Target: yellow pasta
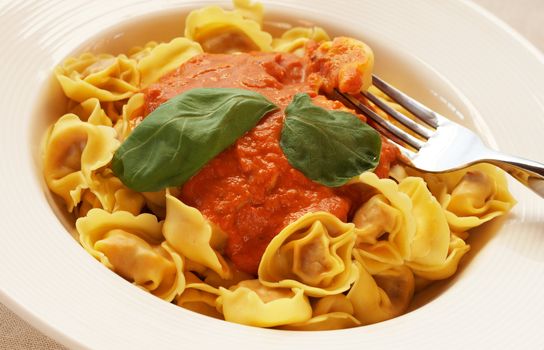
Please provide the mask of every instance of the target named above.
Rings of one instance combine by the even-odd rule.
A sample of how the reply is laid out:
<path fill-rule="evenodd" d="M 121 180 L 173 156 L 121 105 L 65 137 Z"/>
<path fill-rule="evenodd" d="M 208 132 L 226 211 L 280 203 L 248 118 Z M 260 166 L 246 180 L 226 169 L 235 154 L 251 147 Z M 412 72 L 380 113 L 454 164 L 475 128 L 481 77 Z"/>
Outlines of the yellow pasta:
<path fill-rule="evenodd" d="M 110 169 L 106 169 L 100 172 L 97 172 L 92 175 L 92 184 L 89 190 L 100 203 L 100 207 L 109 212 L 118 211 L 127 211 L 135 215 L 139 214 L 144 204 L 144 199 L 141 194 L 127 188 L 113 173 Z"/>
<path fill-rule="evenodd" d="M 307 214 L 285 228 L 270 242 L 262 258 L 259 268 L 259 279 L 265 286 L 274 287 L 301 288 L 309 296 L 321 296 L 341 293 L 349 288 L 355 277 L 351 261 L 351 252 L 355 239 L 354 228 L 353 224 L 345 224 L 331 214 L 323 212 Z"/>
<path fill-rule="evenodd" d="M 56 71 L 56 76 L 66 96 L 76 101 L 82 102 L 90 98 L 96 98 L 101 101 L 118 101 L 129 97 L 139 91 L 140 78 L 140 74 L 136 66 L 136 61 L 128 58 L 122 55 L 116 57 L 111 55 L 100 55 L 96 56 L 89 53 L 86 53 L 77 58 L 66 60 L 63 65 L 58 67 Z"/>
<path fill-rule="evenodd" d="M 427 265 L 434 265 L 441 264 L 446 259 L 450 237 L 450 232 L 445 214 L 437 201 L 431 194 L 427 188 L 426 184 L 421 178 L 409 177 L 399 183 L 398 190 L 408 195 L 412 203 L 412 213 L 416 228 L 415 233 L 410 244 L 410 253 L 409 261 Z"/>
<path fill-rule="evenodd" d="M 77 228 L 80 233 L 80 240 L 84 248 L 106 266 L 134 284 L 167 301 L 171 301 L 178 295 L 182 293 L 185 287 L 185 279 L 183 273 L 183 260 L 166 242 L 162 242 L 162 236 L 161 232 L 162 224 L 157 222 L 153 216 L 146 214 L 135 216 L 127 212 L 120 211 L 112 214 L 99 209 L 92 209 L 86 217 L 78 219 L 76 223 Z"/>
<path fill-rule="evenodd" d="M 144 104 L 144 94 L 138 93 L 130 97 L 125 105 L 123 105 L 121 115 L 116 117 L 116 122 L 114 128 L 117 133 L 117 137 L 121 142 L 125 140 L 136 126 L 136 122 L 137 118 L 142 116 L 143 112 Z"/>
<path fill-rule="evenodd" d="M 399 185 L 399 190 L 409 195 L 413 202 L 413 212 L 416 222 L 416 234 L 412 243 L 412 255 L 407 264 L 417 275 L 431 280 L 444 279 L 450 277 L 456 270 L 460 260 L 470 247 L 461 239 L 451 233 L 449 229 L 445 214 L 435 198 L 431 195 L 424 182 L 421 178 L 409 177 L 402 181 Z"/>
<path fill-rule="evenodd" d="M 271 327 L 306 321 L 311 318 L 312 310 L 311 306 L 307 297 L 301 289 L 274 288 L 270 288 L 263 285 L 257 280 L 246 280 L 229 289 L 220 288 L 220 297 L 218 301 L 221 306 L 225 320 L 252 326 Z"/>
<path fill-rule="evenodd" d="M 496 217 L 504 214 L 512 208 L 515 202 L 508 190 L 506 179 L 503 171 L 489 164 L 481 163 L 455 172 L 440 174 L 421 174 L 428 184 L 435 197 L 439 200 L 446 213 L 449 225 L 454 232 L 462 232 L 480 225 Z"/>
<path fill-rule="evenodd" d="M 415 274 L 428 280 L 438 280 L 447 278 L 451 276 L 456 272 L 461 259 L 469 250 L 470 246 L 457 236 L 452 234 L 448 248 L 448 256 L 443 263 L 435 265 L 427 265 L 410 262 L 407 262 L 407 266 L 411 268 Z"/>
<path fill-rule="evenodd" d="M 386 320 L 397 316 L 403 313 L 409 305 L 414 291 L 414 278 L 411 270 L 404 266 L 391 268 L 380 272 L 374 275 L 370 274 L 363 265 L 357 262 L 357 268 L 359 275 L 353 286 L 350 290 L 347 296 L 353 305 L 355 317 L 363 324 L 370 324 Z"/>
<path fill-rule="evenodd" d="M 76 227 L 80 235 L 80 242 L 85 249 L 105 265 L 111 268 L 112 266 L 107 256 L 94 248 L 95 243 L 111 230 L 121 230 L 135 234 L 149 244 L 157 245 L 164 241 L 162 234 L 162 223 L 157 221 L 155 216 L 148 214 L 143 214 L 135 216 L 127 212 L 118 212 L 110 213 L 101 209 L 92 209 L 84 218 L 79 218 L 76 222 Z"/>
<path fill-rule="evenodd" d="M 159 43 L 155 41 L 151 41 L 142 46 L 136 46 L 130 49 L 127 53 L 128 57 L 137 61 L 139 61 L 148 55 Z"/>
<path fill-rule="evenodd" d="M 78 115 L 80 119 L 94 125 L 112 126 L 112 122 L 111 120 L 101 107 L 100 102 L 97 98 L 89 98 L 76 106 L 72 111 L 72 113 Z"/>
<path fill-rule="evenodd" d="M 225 236 L 218 228 L 208 222 L 197 209 L 190 207 L 171 195 L 166 194 L 166 218 L 164 224 L 164 236 L 171 246 L 181 254 L 194 261 L 213 270 L 223 278 L 226 279 L 230 278 L 232 274 L 227 263 L 217 249 L 224 245 Z"/>
<path fill-rule="evenodd" d="M 264 13 L 264 6 L 259 2 L 254 2 L 251 0 L 233 0 L 233 4 L 236 11 L 241 14 L 244 18 L 256 21 L 260 25 L 262 25 Z"/>
<path fill-rule="evenodd" d="M 81 200 L 82 190 L 92 187 L 92 173 L 109 163 L 113 156 L 114 151 L 118 148 L 119 142 L 115 137 L 115 131 L 108 127 L 81 121 L 75 114 L 67 114 L 59 119 L 51 129 L 45 142 L 44 159 L 44 167 L 45 179 L 49 188 L 55 193 L 63 198 L 70 213 Z"/>
<path fill-rule="evenodd" d="M 416 230 L 416 224 L 411 213 L 412 207 L 412 203 L 407 195 L 399 191 L 398 186 L 394 181 L 387 179 L 380 179 L 373 173 L 368 172 L 359 176 L 354 182 L 360 183 L 370 187 L 378 193 L 363 205 L 355 214 L 353 220 L 356 227 L 355 231 L 357 235 L 358 247 L 366 246 L 375 244 L 381 236 L 387 233 L 387 243 L 381 244 L 389 247 L 385 247 L 386 250 L 395 250 L 401 258 L 406 259 L 410 258 L 411 254 L 411 246 Z M 395 256 L 393 260 L 399 260 Z"/>
<path fill-rule="evenodd" d="M 283 33 L 281 37 L 273 40 L 272 45 L 272 50 L 279 52 L 291 52 L 301 56 L 304 56 L 304 47 L 309 40 L 312 40 L 316 42 L 329 41 L 330 39 L 327 33 L 322 28 L 318 27 L 305 28 L 303 27 L 295 27 Z"/>
<path fill-rule="evenodd" d="M 232 275 L 227 278 L 223 278 L 216 272 L 210 269 L 203 270 L 200 274 L 204 277 L 204 282 L 209 285 L 215 288 L 223 287 L 224 288 L 229 288 L 234 285 L 239 283 L 242 281 L 251 279 L 254 277 L 250 274 L 239 270 L 228 261 L 227 262 Z"/>
<path fill-rule="evenodd" d="M 177 305 L 192 311 L 216 318 L 221 319 L 223 318 L 222 314 L 217 310 L 217 300 L 219 291 L 208 288 L 206 286 L 196 275 L 190 272 L 185 272 L 186 287 L 184 291 L 176 300 Z"/>
<path fill-rule="evenodd" d="M 313 310 L 312 318 L 304 322 L 291 324 L 281 327 L 282 329 L 297 330 L 329 330 L 349 328 L 361 325 L 361 323 L 353 316 L 354 310 L 352 305 L 348 298 L 343 294 L 335 294 L 318 299 L 312 306 Z"/>
<path fill-rule="evenodd" d="M 230 53 L 234 52 L 258 50 L 259 51 L 271 51 L 272 38 L 270 34 L 261 30 L 259 23 L 253 20 L 244 18 L 242 14 L 236 11 L 226 11 L 217 6 L 209 6 L 192 12 L 188 15 L 186 20 L 185 37 L 200 43 L 204 51 L 213 53 L 222 52 Z"/>
<path fill-rule="evenodd" d="M 141 58 L 137 64 L 137 68 L 141 75 L 141 84 L 143 88 L 156 81 L 161 77 L 178 67 L 190 58 L 203 52 L 198 43 L 184 38 L 176 38 L 168 43 L 159 44 L 152 49 L 145 57 Z"/>

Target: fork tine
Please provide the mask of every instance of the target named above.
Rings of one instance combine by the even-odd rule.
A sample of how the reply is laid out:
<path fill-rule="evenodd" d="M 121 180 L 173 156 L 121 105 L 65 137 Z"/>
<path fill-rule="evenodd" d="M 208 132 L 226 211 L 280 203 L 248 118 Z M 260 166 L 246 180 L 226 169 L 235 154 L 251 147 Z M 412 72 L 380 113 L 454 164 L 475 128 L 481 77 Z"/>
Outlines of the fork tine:
<path fill-rule="evenodd" d="M 375 75 L 373 75 L 373 85 L 409 111 L 413 114 L 418 118 L 433 128 L 437 128 L 439 124 L 439 116 L 433 111 L 427 107 L 413 99 L 399 90 L 390 85 Z"/>
<path fill-rule="evenodd" d="M 403 146 L 391 139 L 389 139 L 389 143 L 390 142 L 398 148 L 402 155 L 411 160 L 413 160 L 417 154 L 416 152 L 412 151 L 407 148 Z"/>
<path fill-rule="evenodd" d="M 362 93 L 365 97 L 371 101 L 381 109 L 414 132 L 426 139 L 428 139 L 432 136 L 433 132 L 432 131 L 417 123 L 403 114 L 399 112 L 368 91 Z"/>
<path fill-rule="evenodd" d="M 334 92 L 348 102 L 353 105 L 364 114 L 375 122 L 384 129 L 391 133 L 401 141 L 405 143 L 410 146 L 416 150 L 419 150 L 424 144 L 424 142 L 414 137 L 388 121 L 384 119 L 376 113 L 359 101 L 349 94 L 345 94 L 335 89 Z"/>

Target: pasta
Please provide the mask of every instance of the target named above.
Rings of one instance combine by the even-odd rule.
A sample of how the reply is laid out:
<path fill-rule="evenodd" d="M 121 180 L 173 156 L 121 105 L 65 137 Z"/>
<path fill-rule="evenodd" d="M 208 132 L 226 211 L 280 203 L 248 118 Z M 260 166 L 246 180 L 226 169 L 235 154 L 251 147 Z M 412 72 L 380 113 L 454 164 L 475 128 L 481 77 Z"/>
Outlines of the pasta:
<path fill-rule="evenodd" d="M 257 280 L 245 280 L 228 290 L 223 288 L 220 289 L 221 296 L 219 302 L 224 314 L 225 320 L 254 326 L 269 327 L 293 323 L 303 322 L 309 320 L 312 313 L 312 309 L 307 296 L 304 293 L 302 289 L 271 288 L 264 286 Z"/>
<path fill-rule="evenodd" d="M 100 55 L 96 56 L 89 53 L 86 53 L 77 58 L 69 59 L 61 66 L 57 67 L 56 74 L 57 78 L 66 96 L 76 101 L 81 102 L 91 98 L 96 98 L 101 101 L 118 101 L 129 97 L 139 91 L 140 73 L 136 66 L 136 62 L 123 55 L 116 57 L 109 55 Z"/>
<path fill-rule="evenodd" d="M 159 78 L 173 70 L 192 57 L 203 52 L 199 44 L 185 38 L 174 38 L 171 42 L 158 45 L 151 49 L 148 54 L 143 57 L 138 61 L 137 68 L 141 75 L 141 86 L 144 87 L 158 80 Z M 164 62 L 168 62 L 168 64 L 164 66 Z"/>
<path fill-rule="evenodd" d="M 231 277 L 231 272 L 227 263 L 222 256 L 216 249 L 221 247 L 225 238 L 223 233 L 212 224 L 208 222 L 197 209 L 189 207 L 175 197 L 167 194 L 166 197 L 166 217 L 164 223 L 164 237 L 172 246 L 175 249 L 188 258 L 202 265 L 211 269 L 225 279 Z"/>
<path fill-rule="evenodd" d="M 49 188 L 64 199 L 70 213 L 81 200 L 82 190 L 93 188 L 93 181 L 92 176 L 95 171 L 109 163 L 115 150 L 119 146 L 119 142 L 115 137 L 115 131 L 111 128 L 82 121 L 77 115 L 69 113 L 58 120 L 48 134 L 44 154 L 44 167 L 45 179 Z"/>
<path fill-rule="evenodd" d="M 379 137 L 377 161 L 337 186 L 326 183 L 312 171 L 325 164 L 324 178 L 335 177 L 334 161 L 344 144 L 338 140 L 332 158 L 322 159 L 310 152 L 299 158 L 310 159 L 299 168 L 289 157 L 291 150 L 283 146 L 284 129 L 297 103 L 305 103 L 298 93 L 306 94 L 312 106 L 296 110 L 295 117 L 309 113 L 317 121 L 325 112 L 333 119 L 347 114 L 365 127 L 365 118 L 337 101 L 329 100 L 325 94 L 335 88 L 350 94 L 370 89 L 374 55 L 369 46 L 355 39 L 344 37 L 331 38 L 322 27 L 291 27 L 276 38 L 266 31 L 263 5 L 249 0 L 234 0 L 232 11 L 211 5 L 191 12 L 186 18 L 184 35 L 165 42 L 146 42 L 120 55 L 86 53 L 65 60 L 54 73 L 68 101 L 66 111 L 48 130 L 43 143 L 43 169 L 46 186 L 63 201 L 67 211 L 73 214 L 81 246 L 100 263 L 146 292 L 191 311 L 222 320 L 253 326 L 298 331 L 334 330 L 367 325 L 397 317 L 408 310 L 415 294 L 433 282 L 451 277 L 470 248 L 468 241 L 472 229 L 508 212 L 514 204 L 504 173 L 490 164 L 479 164 L 446 174 L 425 174 L 405 166 L 394 146 Z M 168 161 L 161 168 L 192 168 L 192 172 L 183 181 L 138 189 L 119 170 L 125 146 L 141 136 L 151 118 L 161 119 L 160 130 L 172 127 L 183 134 L 171 148 L 160 148 L 141 158 L 142 168 L 129 170 L 135 176 L 146 171 L 159 149 Z M 197 166 L 192 156 L 205 154 L 225 137 L 239 131 L 231 126 L 253 116 L 252 109 L 265 110 L 262 117 Z M 153 144 L 139 144 L 128 153 L 173 142 L 170 137 L 155 136 Z M 384 96 L 379 97 L 397 110 L 403 109 Z M 229 124 L 212 124 L 219 118 L 229 119 Z M 191 126 L 195 119 L 203 121 L 197 129 Z M 218 137 L 202 138 L 203 133 L 212 133 Z M 185 147 L 188 153 L 176 158 Z M 220 90 L 221 95 L 205 95 Z M 358 150 L 348 147 L 350 154 Z"/>
<path fill-rule="evenodd" d="M 162 223 L 157 222 L 154 216 L 147 214 L 134 216 L 127 212 L 121 211 L 114 213 L 109 213 L 101 209 L 92 209 L 85 217 L 77 221 L 77 228 L 80 233 L 80 240 L 84 248 L 92 255 L 98 259 L 107 267 L 113 270 L 123 277 L 131 281 L 138 286 L 167 301 L 171 301 L 185 289 L 185 281 L 183 273 L 183 261 L 180 255 L 173 251 L 167 243 L 162 241 Z"/>
<path fill-rule="evenodd" d="M 281 37 L 273 40 L 272 45 L 272 50 L 279 52 L 292 52 L 302 56 L 304 55 L 304 49 L 306 44 L 310 41 L 321 42 L 330 40 L 328 34 L 320 27 L 307 28 L 301 27 L 295 27 L 283 33 Z"/>
<path fill-rule="evenodd" d="M 254 20 L 244 18 L 245 11 L 226 11 L 217 6 L 210 6 L 202 9 L 191 12 L 186 19 L 185 37 L 200 43 L 206 52 L 220 52 L 247 51 L 253 50 L 264 51 L 271 51 L 271 46 L 272 38 L 270 34 L 261 30 L 259 23 Z"/>
<path fill-rule="evenodd" d="M 217 301 L 219 293 L 217 289 L 212 288 L 208 285 L 200 280 L 193 272 L 186 271 L 185 274 L 186 287 L 182 294 L 175 300 L 177 305 L 196 312 L 212 317 L 220 319 L 224 317 L 222 315 L 217 309 Z"/>
<path fill-rule="evenodd" d="M 351 265 L 351 252 L 355 238 L 353 225 L 343 223 L 331 214 L 323 212 L 309 213 L 288 226 L 277 235 L 270 243 L 262 258 L 259 268 L 259 278 L 264 285 L 271 287 L 286 287 L 303 289 L 307 295 L 315 297 L 341 293 L 348 289 L 354 278 Z"/>

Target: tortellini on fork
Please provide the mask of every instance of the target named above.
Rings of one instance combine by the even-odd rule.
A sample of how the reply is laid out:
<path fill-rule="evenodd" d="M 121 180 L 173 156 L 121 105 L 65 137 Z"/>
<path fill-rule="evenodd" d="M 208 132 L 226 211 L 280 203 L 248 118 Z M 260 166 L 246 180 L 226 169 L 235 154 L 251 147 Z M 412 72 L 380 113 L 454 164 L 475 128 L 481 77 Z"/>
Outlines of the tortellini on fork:
<path fill-rule="evenodd" d="M 370 47 L 364 43 L 355 39 L 344 37 L 337 37 L 330 41 L 325 41 L 321 43 L 307 46 L 306 55 L 311 58 L 311 62 L 308 67 L 308 79 L 315 88 L 330 93 L 336 88 L 345 93 L 356 94 L 362 91 L 366 91 L 372 83 L 372 72 L 374 64 L 374 54 Z"/>

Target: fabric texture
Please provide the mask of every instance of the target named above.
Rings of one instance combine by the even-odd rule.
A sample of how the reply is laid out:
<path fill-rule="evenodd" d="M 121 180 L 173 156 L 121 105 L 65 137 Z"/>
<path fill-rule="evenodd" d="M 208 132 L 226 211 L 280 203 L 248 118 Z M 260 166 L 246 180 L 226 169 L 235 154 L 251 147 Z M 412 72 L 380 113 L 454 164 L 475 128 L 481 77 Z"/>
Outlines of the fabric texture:
<path fill-rule="evenodd" d="M 19 350 L 65 350 L 66 348 L 39 332 L 12 312 L 4 305 L 0 303 L 0 349 Z"/>

